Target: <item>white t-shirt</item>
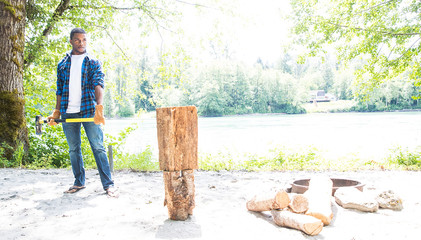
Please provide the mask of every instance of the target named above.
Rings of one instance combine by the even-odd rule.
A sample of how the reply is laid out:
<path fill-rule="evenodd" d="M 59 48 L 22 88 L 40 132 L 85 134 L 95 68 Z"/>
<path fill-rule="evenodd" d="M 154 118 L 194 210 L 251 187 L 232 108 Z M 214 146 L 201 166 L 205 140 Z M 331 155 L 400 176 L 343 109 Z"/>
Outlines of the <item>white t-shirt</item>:
<path fill-rule="evenodd" d="M 81 81 L 82 75 L 82 64 L 86 54 L 81 54 L 83 55 L 72 55 L 71 58 L 70 76 L 69 83 L 69 96 L 68 107 L 66 113 L 76 113 L 80 112 L 80 109 L 82 93 Z"/>

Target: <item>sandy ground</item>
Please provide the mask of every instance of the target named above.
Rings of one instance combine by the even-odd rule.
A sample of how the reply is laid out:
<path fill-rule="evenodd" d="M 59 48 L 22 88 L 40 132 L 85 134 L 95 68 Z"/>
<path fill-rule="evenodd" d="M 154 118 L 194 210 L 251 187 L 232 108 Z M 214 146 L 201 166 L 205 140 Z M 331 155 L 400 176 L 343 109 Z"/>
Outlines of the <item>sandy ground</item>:
<path fill-rule="evenodd" d="M 121 192 L 120 199 L 110 198 L 104 195 L 96 169 L 87 171 L 87 188 L 75 194 L 63 194 L 73 181 L 71 170 L 36 170 L 0 169 L 0 239 L 159 239 L 345 239 L 349 240 L 376 239 L 418 239 L 421 233 L 420 208 L 421 172 L 379 171 L 345 172 L 259 172 L 255 173 L 243 172 L 209 172 L 195 171 L 196 207 L 192 216 L 187 221 L 172 221 L 168 219 L 167 210 L 163 205 L 164 197 L 163 177 L 161 172 L 144 173 L 140 172 L 115 172 L 114 178 Z M 296 179 L 307 178 L 319 174 L 326 174 L 332 177 L 349 178 L 360 181 L 366 184 L 364 191 L 393 190 L 404 200 L 404 211 L 380 210 L 376 213 L 365 213 L 344 209 L 333 203 L 334 218 L 331 225 L 325 227 L 319 235 L 312 237 L 306 235 L 299 231 L 275 226 L 269 213 L 253 213 L 246 210 L 245 203 L 253 195 L 264 190 L 281 189 Z"/>

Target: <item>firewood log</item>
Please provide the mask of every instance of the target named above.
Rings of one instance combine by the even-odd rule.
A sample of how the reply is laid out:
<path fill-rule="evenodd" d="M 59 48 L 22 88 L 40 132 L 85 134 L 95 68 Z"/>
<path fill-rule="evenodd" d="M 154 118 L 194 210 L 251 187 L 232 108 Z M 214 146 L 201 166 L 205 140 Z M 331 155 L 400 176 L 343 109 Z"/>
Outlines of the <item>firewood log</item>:
<path fill-rule="evenodd" d="M 307 211 L 308 209 L 308 200 L 306 196 L 302 194 L 290 194 L 290 202 L 289 207 L 293 212 L 298 213 L 303 213 Z"/>
<path fill-rule="evenodd" d="M 329 177 L 325 176 L 317 176 L 319 177 L 314 177 L 310 179 L 308 190 L 304 194 L 308 200 L 308 209 L 305 214 L 315 217 L 321 220 L 324 225 L 329 225 L 333 217 L 332 206 L 331 208 L 332 200 L 332 190 L 333 182 Z"/>
<path fill-rule="evenodd" d="M 271 213 L 273 217 L 275 224 L 282 227 L 287 227 L 296 229 L 300 230 L 305 233 L 312 236 L 319 234 L 323 230 L 323 225 L 322 221 L 314 217 L 306 215 L 294 213 L 286 210 L 280 211 L 276 210 L 272 210 Z"/>
<path fill-rule="evenodd" d="M 156 108 L 157 132 L 159 155 L 159 165 L 161 170 L 166 171 L 171 171 L 190 170 L 198 168 L 198 121 L 197 110 L 195 106 L 184 106 L 180 107 L 176 107 Z"/>
<path fill-rule="evenodd" d="M 280 190 L 282 191 L 278 191 L 275 195 L 274 193 L 257 195 L 255 196 L 250 200 L 246 203 L 246 206 L 249 211 L 258 211 L 256 212 L 265 211 L 269 211 L 275 209 L 282 209 L 288 206 L 288 205 L 290 201 L 288 194 L 285 190 Z"/>
<path fill-rule="evenodd" d="M 182 171 L 164 171 L 165 195 L 164 205 L 167 205 L 170 219 L 175 220 L 186 220 L 190 214 L 191 216 L 196 203 L 194 199 L 195 195 L 194 176 L 194 170 L 184 170 Z"/>

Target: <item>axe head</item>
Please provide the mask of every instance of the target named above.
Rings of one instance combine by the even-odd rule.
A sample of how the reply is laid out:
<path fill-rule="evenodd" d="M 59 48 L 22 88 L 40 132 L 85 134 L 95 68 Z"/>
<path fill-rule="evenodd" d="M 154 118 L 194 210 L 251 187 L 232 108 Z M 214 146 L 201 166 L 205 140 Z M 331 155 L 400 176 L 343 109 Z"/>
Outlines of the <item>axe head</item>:
<path fill-rule="evenodd" d="M 43 116 L 39 115 L 35 117 L 35 123 L 36 133 L 37 135 L 41 135 L 42 133 L 42 125 L 41 120 L 42 122 L 42 117 Z"/>

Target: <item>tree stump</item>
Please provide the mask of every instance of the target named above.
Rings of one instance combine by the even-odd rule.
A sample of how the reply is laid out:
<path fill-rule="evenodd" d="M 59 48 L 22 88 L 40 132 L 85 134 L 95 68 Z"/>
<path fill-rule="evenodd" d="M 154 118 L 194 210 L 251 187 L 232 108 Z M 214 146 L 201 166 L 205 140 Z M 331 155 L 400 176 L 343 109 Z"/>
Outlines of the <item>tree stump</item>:
<path fill-rule="evenodd" d="M 194 196 L 194 169 L 198 168 L 197 154 L 198 144 L 198 123 L 197 110 L 195 106 L 186 106 L 184 107 L 176 107 L 160 108 L 156 109 L 158 143 L 159 151 L 159 161 L 160 169 L 164 171 L 165 199 L 164 205 L 168 206 L 168 211 L 170 219 L 175 220 L 186 220 L 190 214 L 191 216 L 195 205 Z"/>

